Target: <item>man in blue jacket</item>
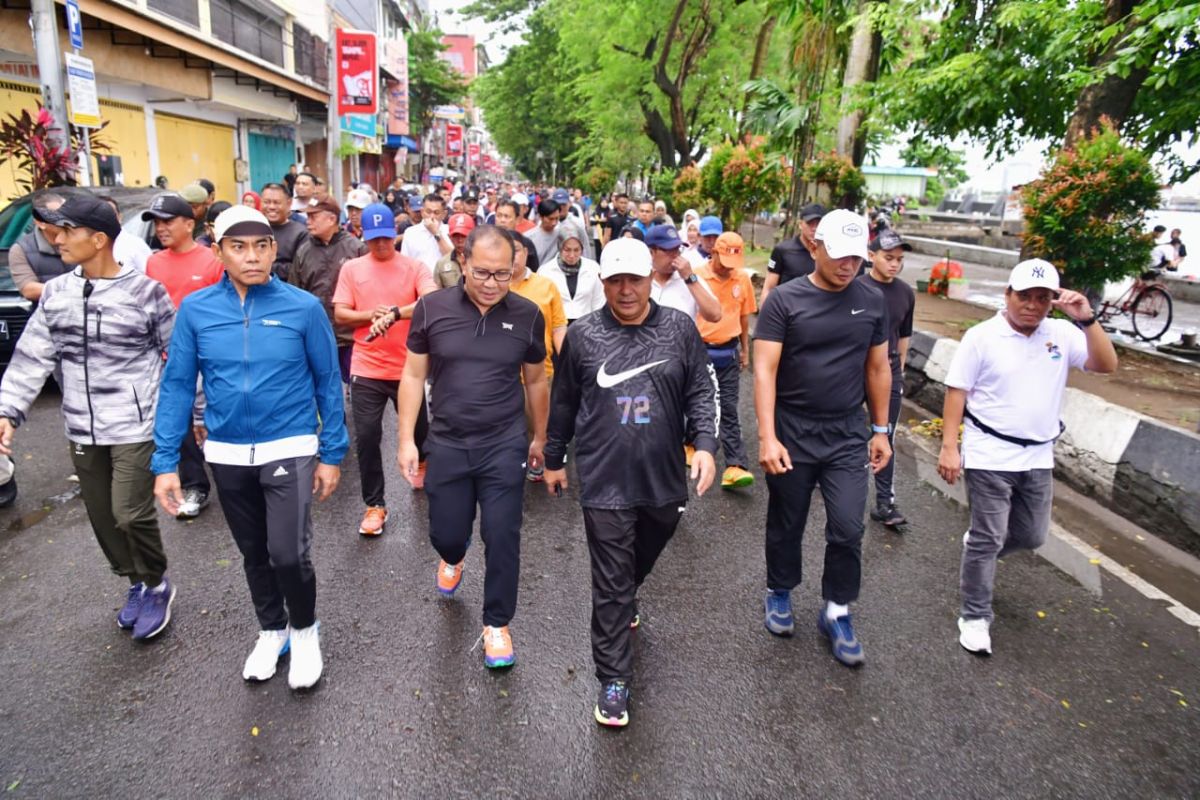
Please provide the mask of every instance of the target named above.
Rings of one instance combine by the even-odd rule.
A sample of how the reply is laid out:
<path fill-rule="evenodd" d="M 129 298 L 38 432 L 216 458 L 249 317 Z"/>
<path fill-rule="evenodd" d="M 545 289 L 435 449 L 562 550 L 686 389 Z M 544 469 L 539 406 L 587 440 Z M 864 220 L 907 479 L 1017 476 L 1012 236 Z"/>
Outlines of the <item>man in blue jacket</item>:
<path fill-rule="evenodd" d="M 315 609 L 316 581 L 310 556 L 312 496 L 325 500 L 340 482 L 340 463 L 348 447 L 337 353 L 333 331 L 319 299 L 271 275 L 277 247 L 267 218 L 252 208 L 235 205 L 216 218 L 213 250 L 226 269 L 222 281 L 188 296 L 180 307 L 163 378 L 155 429 L 155 494 L 168 513 L 174 514 L 183 498 L 177 469 L 180 440 L 191 432 L 196 376 L 202 374 L 206 404 L 203 423 L 205 459 L 210 465 L 227 522 L 244 559 L 245 572 L 261 630 L 242 673 L 246 680 L 266 680 L 274 675 L 278 659 L 291 648 L 289 684 L 293 689 L 309 688 L 319 680 L 323 668 Z"/>

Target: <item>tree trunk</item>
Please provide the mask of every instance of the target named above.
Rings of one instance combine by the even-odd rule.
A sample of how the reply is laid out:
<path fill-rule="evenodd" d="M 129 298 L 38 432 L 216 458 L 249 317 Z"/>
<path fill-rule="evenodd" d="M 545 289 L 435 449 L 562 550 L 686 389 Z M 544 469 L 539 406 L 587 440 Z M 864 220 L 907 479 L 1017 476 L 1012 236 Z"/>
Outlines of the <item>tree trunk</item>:
<path fill-rule="evenodd" d="M 873 81 L 872 66 L 877 66 L 876 37 L 873 30 L 869 11 L 872 0 L 861 0 L 858 9 L 858 16 L 854 27 L 845 69 L 841 102 L 843 113 L 838 125 L 836 141 L 836 152 L 853 160 L 862 123 L 866 115 L 863 108 L 854 106 L 861 105 L 861 99 L 855 89 L 864 83 Z M 861 165 L 861 155 L 854 165 Z"/>
<path fill-rule="evenodd" d="M 748 80 L 752 81 L 760 78 L 764 70 L 772 34 L 778 20 L 773 16 L 768 16 L 763 22 L 756 39 L 754 55 Z M 750 100 L 750 93 L 745 93 L 739 124 L 738 135 L 739 140 L 743 139 L 747 131 L 747 117 Z"/>
<path fill-rule="evenodd" d="M 1149 73 L 1148 67 L 1135 67 L 1124 77 L 1116 73 L 1108 75 L 1099 82 L 1085 87 L 1080 93 L 1073 113 L 1068 123 L 1063 145 L 1069 149 L 1079 140 L 1085 137 L 1100 124 L 1102 117 L 1108 117 L 1119 131 L 1129 113 L 1140 89 Z M 1106 22 L 1109 26 L 1125 20 L 1124 29 L 1114 37 L 1092 62 L 1092 67 L 1101 67 L 1114 61 L 1128 36 L 1137 25 L 1130 16 L 1140 0 L 1106 0 Z"/>

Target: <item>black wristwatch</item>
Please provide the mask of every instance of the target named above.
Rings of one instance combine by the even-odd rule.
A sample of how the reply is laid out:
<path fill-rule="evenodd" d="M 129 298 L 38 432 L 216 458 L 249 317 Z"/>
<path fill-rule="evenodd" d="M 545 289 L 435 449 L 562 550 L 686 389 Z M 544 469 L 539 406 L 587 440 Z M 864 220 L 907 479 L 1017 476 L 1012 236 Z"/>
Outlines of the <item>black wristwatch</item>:
<path fill-rule="evenodd" d="M 397 322 L 401 320 L 401 312 L 399 307 L 394 305 L 390 311 L 394 318 L 394 322 Z"/>
<path fill-rule="evenodd" d="M 1089 327 L 1097 322 L 1097 318 L 1094 314 L 1090 319 L 1086 320 L 1078 320 L 1075 322 L 1076 326 L 1082 329 Z"/>
<path fill-rule="evenodd" d="M 693 271 L 688 277 L 684 278 L 685 283 L 690 285 L 699 282 L 699 277 Z"/>

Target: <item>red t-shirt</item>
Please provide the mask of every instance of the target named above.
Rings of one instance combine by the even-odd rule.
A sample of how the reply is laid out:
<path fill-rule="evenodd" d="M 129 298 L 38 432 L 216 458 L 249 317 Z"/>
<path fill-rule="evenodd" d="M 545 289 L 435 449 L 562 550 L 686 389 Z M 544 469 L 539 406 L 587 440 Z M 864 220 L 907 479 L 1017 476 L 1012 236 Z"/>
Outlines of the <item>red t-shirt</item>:
<path fill-rule="evenodd" d="M 347 261 L 342 267 L 332 300 L 334 304 L 343 304 L 357 311 L 364 311 L 381 306 L 406 306 L 416 301 L 420 295 L 438 289 L 431 272 L 423 263 L 395 252 L 389 261 L 380 261 L 370 254 Z M 408 351 L 405 346 L 411 321 L 405 319 L 397 322 L 383 335 L 370 342 L 365 341 L 370 329 L 370 324 L 355 328 L 351 370 L 352 375 L 381 380 L 400 380 Z"/>
<path fill-rule="evenodd" d="M 175 307 L 179 307 L 184 297 L 194 291 L 216 283 L 222 278 L 223 266 L 208 247 L 197 245 L 185 253 L 180 254 L 170 250 L 162 250 L 150 255 L 146 265 L 146 274 L 164 285 Z"/>

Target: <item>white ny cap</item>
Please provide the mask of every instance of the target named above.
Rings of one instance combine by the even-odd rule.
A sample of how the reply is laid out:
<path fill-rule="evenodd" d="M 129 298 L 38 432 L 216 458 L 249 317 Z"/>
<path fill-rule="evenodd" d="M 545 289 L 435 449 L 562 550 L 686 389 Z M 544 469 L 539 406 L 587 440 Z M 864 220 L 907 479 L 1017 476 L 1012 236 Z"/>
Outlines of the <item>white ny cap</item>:
<path fill-rule="evenodd" d="M 359 188 L 349 192 L 345 204 L 347 208 L 353 207 L 354 208 L 363 209 L 372 203 L 370 193 L 363 189 Z"/>
<path fill-rule="evenodd" d="M 864 259 L 868 258 L 868 225 L 865 219 L 854 212 L 844 209 L 834 209 L 823 216 L 814 234 L 814 239 L 823 242 L 829 255 L 837 260 L 851 255 Z"/>
<path fill-rule="evenodd" d="M 652 270 L 652 262 L 649 248 L 641 241 L 630 238 L 620 238 L 612 241 L 602 250 L 600 261 L 600 276 L 602 280 L 618 275 L 626 274 L 642 277 L 650 277 Z"/>
<path fill-rule="evenodd" d="M 1015 291 L 1022 291 L 1032 288 L 1047 288 L 1057 292 L 1060 287 L 1059 275 L 1055 267 L 1049 262 L 1042 259 L 1030 259 L 1019 263 L 1011 270 L 1008 286 Z"/>
<path fill-rule="evenodd" d="M 219 214 L 214 222 L 215 241 L 219 242 L 227 236 L 273 236 L 274 233 L 267 218 L 259 211 L 251 207 L 238 204 L 232 206 Z"/>

